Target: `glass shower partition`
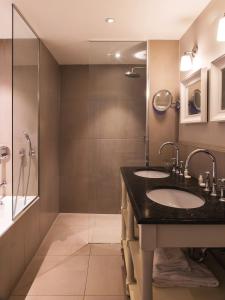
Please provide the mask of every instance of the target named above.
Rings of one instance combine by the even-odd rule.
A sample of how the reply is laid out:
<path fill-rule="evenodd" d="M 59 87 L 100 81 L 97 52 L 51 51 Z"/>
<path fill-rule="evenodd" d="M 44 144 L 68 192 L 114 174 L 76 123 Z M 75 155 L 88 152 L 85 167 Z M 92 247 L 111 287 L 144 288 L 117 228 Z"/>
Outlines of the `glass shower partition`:
<path fill-rule="evenodd" d="M 12 30 L 13 41 L 12 45 L 13 63 L 12 69 L 13 77 L 13 103 L 12 108 L 13 112 L 12 125 L 13 130 L 12 139 L 12 150 L 13 158 L 12 166 L 13 182 L 12 186 L 13 200 L 13 205 L 12 212 L 13 218 L 17 217 L 21 212 L 37 198 L 39 193 L 38 182 L 38 157 L 39 99 L 39 39 L 22 16 L 15 6 L 13 6 L 13 26 Z"/>

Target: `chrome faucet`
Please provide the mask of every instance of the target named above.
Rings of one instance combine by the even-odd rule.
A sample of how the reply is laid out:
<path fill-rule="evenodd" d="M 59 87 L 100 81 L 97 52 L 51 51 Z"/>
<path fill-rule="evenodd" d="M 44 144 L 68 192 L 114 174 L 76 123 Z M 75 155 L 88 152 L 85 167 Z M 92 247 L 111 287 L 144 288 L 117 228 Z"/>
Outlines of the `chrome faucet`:
<path fill-rule="evenodd" d="M 160 147 L 159 150 L 159 155 L 160 155 L 162 150 L 165 146 L 169 145 L 174 147 L 176 151 L 176 173 L 179 174 L 179 148 L 177 143 L 168 141 L 168 142 L 163 143 Z"/>
<path fill-rule="evenodd" d="M 188 156 L 186 160 L 185 166 L 184 177 L 187 178 L 191 178 L 191 177 L 188 172 L 189 164 L 191 159 L 195 154 L 200 153 L 204 153 L 208 155 L 211 158 L 212 162 L 212 181 L 213 179 L 212 186 L 212 190 L 210 195 L 213 196 L 217 196 L 216 188 L 217 174 L 217 168 L 216 159 L 213 153 L 207 149 L 197 149 L 193 151 L 188 155 Z"/>

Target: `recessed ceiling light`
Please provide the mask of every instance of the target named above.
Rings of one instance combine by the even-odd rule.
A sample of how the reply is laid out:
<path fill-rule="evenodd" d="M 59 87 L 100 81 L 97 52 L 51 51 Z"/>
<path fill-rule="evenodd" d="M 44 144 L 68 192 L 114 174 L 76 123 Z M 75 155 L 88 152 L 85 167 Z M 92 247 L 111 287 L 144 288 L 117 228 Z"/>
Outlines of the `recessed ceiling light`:
<path fill-rule="evenodd" d="M 106 17 L 105 20 L 106 23 L 114 23 L 115 21 L 115 19 L 110 17 Z"/>
<path fill-rule="evenodd" d="M 116 57 L 114 58 L 120 58 L 121 56 L 120 52 L 116 52 L 114 56 Z"/>
<path fill-rule="evenodd" d="M 143 51 L 136 52 L 134 55 L 135 58 L 142 60 L 146 60 L 147 52 L 146 50 L 141 50 Z"/>

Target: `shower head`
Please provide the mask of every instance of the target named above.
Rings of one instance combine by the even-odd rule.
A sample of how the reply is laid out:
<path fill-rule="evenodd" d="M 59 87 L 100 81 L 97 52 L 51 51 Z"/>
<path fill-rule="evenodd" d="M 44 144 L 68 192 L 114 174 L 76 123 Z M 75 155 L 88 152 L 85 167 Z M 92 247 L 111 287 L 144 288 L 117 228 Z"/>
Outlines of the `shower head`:
<path fill-rule="evenodd" d="M 132 68 L 132 69 L 126 72 L 125 75 L 130 78 L 136 78 L 140 77 L 140 74 L 136 73 L 134 70 L 134 68 Z"/>
<path fill-rule="evenodd" d="M 133 67 L 125 73 L 125 77 L 126 76 L 130 78 L 139 78 L 140 76 L 140 74 L 134 71 L 137 69 L 144 69 L 147 67 L 143 66 L 136 66 L 134 67 Z"/>
<path fill-rule="evenodd" d="M 32 143 L 30 137 L 28 133 L 24 131 L 23 133 L 24 133 L 25 138 L 27 141 L 29 145 L 29 156 L 34 156 L 35 154 L 35 152 L 32 146 Z"/>

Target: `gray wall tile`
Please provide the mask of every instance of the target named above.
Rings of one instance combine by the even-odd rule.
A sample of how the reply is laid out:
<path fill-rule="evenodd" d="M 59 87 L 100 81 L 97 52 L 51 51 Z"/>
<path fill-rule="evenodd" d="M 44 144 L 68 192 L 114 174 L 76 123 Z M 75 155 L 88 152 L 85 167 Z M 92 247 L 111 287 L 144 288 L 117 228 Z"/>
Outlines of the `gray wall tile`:
<path fill-rule="evenodd" d="M 144 165 L 144 159 L 145 109 L 146 111 L 145 93 L 146 77 L 142 76 L 136 80 L 127 78 L 124 74 L 128 69 L 127 65 L 93 65 L 89 66 L 65 66 L 61 67 L 62 84 L 61 95 L 60 145 L 60 210 L 66 212 L 114 213 L 118 213 L 120 209 L 120 165 Z"/>

